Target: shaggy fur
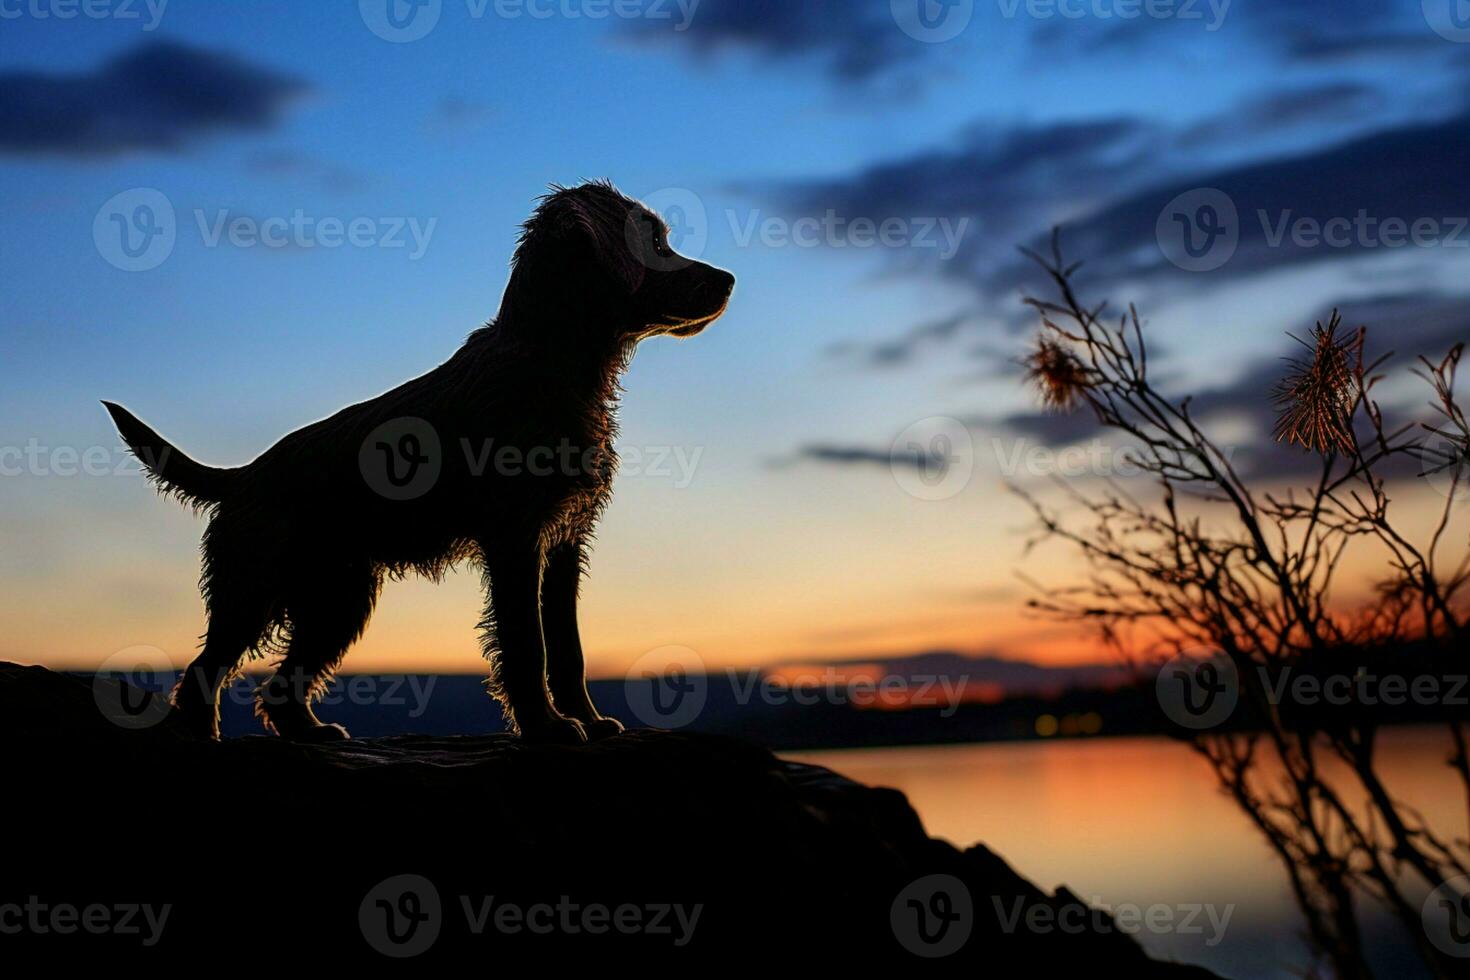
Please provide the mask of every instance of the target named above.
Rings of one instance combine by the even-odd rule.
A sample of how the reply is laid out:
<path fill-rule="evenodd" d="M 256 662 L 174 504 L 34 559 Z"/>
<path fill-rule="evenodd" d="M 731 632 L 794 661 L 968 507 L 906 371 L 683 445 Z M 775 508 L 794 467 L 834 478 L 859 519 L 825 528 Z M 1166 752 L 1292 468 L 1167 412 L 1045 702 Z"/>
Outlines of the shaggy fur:
<path fill-rule="evenodd" d="M 247 654 L 281 653 L 275 675 L 258 691 L 257 712 L 267 727 L 287 737 L 317 741 L 348 737 L 340 726 L 322 724 L 310 709 L 371 616 L 384 579 L 415 572 L 437 580 L 454 564 L 470 559 L 483 569 L 487 598 L 481 630 L 491 681 L 513 727 L 528 738 L 574 743 L 621 731 L 620 722 L 600 715 L 588 696 L 575 608 L 588 540 L 611 492 L 618 380 L 639 340 L 653 335 L 692 336 L 725 311 L 734 276 L 671 251 L 661 219 L 603 182 L 548 193 L 524 228 L 499 313 L 443 365 L 415 380 L 290 434 L 247 466 L 217 469 L 189 458 L 123 408 L 105 402 L 123 437 L 160 489 L 208 512 L 201 584 L 210 619 L 201 652 L 174 690 L 174 707 L 195 732 L 218 738 L 217 697 Z"/>

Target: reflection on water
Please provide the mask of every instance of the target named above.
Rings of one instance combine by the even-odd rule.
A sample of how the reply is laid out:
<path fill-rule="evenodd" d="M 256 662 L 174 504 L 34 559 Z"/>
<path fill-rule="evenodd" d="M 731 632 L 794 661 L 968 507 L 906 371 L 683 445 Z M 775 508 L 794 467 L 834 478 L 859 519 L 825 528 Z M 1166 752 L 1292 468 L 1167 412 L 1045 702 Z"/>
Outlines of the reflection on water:
<path fill-rule="evenodd" d="M 1157 737 L 788 753 L 789 758 L 826 766 L 865 783 L 895 787 L 907 795 L 931 833 L 963 847 L 982 841 L 1020 872 L 1048 891 L 1062 884 L 1098 906 L 1170 906 L 1174 922 L 1182 924 L 1190 907 L 1211 906 L 1217 922 L 1230 915 L 1222 932 L 1202 910 L 1194 922 L 1200 932 L 1142 931 L 1137 937 L 1155 956 L 1196 963 L 1238 978 L 1297 977 L 1311 961 L 1299 916 L 1278 860 L 1232 801 L 1220 792 L 1206 763 L 1186 745 Z M 1459 837 L 1465 825 L 1463 789 L 1444 765 L 1448 743 L 1442 730 L 1413 728 L 1384 733 L 1380 748 L 1384 777 L 1393 790 L 1422 809 L 1433 824 Z M 1401 936 L 1375 909 L 1364 918 L 1376 974 L 1407 979 L 1421 975 Z"/>

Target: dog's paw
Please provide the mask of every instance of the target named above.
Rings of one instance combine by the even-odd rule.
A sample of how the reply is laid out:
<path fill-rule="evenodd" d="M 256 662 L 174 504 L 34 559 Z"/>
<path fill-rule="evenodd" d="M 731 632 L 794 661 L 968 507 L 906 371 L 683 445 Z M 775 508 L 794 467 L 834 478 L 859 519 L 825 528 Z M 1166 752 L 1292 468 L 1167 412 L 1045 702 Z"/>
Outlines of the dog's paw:
<path fill-rule="evenodd" d="M 582 722 L 568 717 L 551 717 L 532 726 L 521 725 L 521 736 L 524 740 L 540 744 L 579 745 L 584 743 L 589 739 Z"/>
<path fill-rule="evenodd" d="M 304 728 L 298 731 L 294 731 L 285 736 L 292 741 L 307 743 L 321 743 L 345 741 L 351 738 L 350 733 L 342 725 L 334 723 L 322 723 L 315 726 Z"/>
<path fill-rule="evenodd" d="M 624 726 L 617 718 L 602 716 L 591 722 L 584 725 L 586 735 L 589 741 L 594 741 L 611 737 L 624 731 Z"/>
<path fill-rule="evenodd" d="M 220 735 L 217 717 L 212 710 L 187 710 L 176 705 L 169 713 L 167 721 L 170 726 L 194 738 L 216 741 L 220 740 Z"/>

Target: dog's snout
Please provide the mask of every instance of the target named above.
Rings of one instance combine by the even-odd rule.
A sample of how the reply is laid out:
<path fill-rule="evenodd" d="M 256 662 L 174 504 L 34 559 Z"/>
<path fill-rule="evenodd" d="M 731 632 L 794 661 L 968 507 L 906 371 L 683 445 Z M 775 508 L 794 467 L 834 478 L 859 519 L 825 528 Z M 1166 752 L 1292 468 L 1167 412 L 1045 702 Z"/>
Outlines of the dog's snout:
<path fill-rule="evenodd" d="M 715 269 L 709 277 L 700 286 L 698 290 L 702 297 L 715 301 L 723 301 L 729 298 L 733 291 L 735 283 L 735 277 L 727 271 Z"/>

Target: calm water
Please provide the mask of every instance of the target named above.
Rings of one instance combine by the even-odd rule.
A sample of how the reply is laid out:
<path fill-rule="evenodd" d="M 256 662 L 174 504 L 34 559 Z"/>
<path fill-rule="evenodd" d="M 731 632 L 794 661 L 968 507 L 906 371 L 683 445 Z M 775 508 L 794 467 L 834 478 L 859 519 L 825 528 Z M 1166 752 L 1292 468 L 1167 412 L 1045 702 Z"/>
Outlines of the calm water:
<path fill-rule="evenodd" d="M 1182 923 L 1191 906 L 1213 906 L 1216 924 L 1229 912 L 1222 930 L 1202 911 L 1193 922 L 1199 933 L 1142 930 L 1137 938 L 1156 956 L 1201 964 L 1233 978 L 1297 977 L 1311 959 L 1301 938 L 1302 923 L 1278 861 L 1233 802 L 1219 791 L 1209 767 L 1186 746 L 1157 737 L 964 746 L 848 750 L 787 754 L 791 758 L 826 766 L 865 783 L 895 787 L 907 795 L 931 833 L 963 847 L 983 842 L 1034 883 L 1049 890 L 1063 884 L 1097 906 L 1167 906 L 1176 923 Z M 1448 742 L 1442 729 L 1399 729 L 1383 736 L 1382 772 L 1391 789 L 1426 813 L 1434 826 L 1460 837 L 1466 824 L 1462 789 L 1444 764 Z M 1397 979 L 1420 976 L 1392 925 L 1372 910 L 1367 927 L 1376 974 Z"/>

